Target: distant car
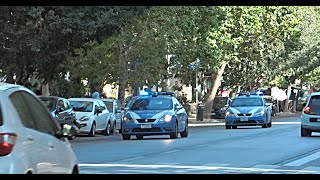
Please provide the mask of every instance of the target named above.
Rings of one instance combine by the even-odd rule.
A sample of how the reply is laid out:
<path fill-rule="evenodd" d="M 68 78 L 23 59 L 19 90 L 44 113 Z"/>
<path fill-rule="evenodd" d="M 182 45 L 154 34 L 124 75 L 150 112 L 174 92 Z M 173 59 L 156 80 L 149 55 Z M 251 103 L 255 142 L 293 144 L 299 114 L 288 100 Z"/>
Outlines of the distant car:
<path fill-rule="evenodd" d="M 214 119 L 224 119 L 226 111 L 231 103 L 231 99 L 229 97 L 217 96 L 214 99 L 214 100 L 211 113 L 211 118 Z"/>
<path fill-rule="evenodd" d="M 102 98 L 101 100 L 104 102 L 107 108 L 111 114 L 111 119 L 113 123 L 112 133 L 115 130 L 119 130 L 120 134 L 121 132 L 121 124 L 122 118 L 123 116 L 120 102 L 116 99 L 108 98 Z"/>
<path fill-rule="evenodd" d="M 144 136 L 157 135 L 170 135 L 170 139 L 176 139 L 179 133 L 182 138 L 188 137 L 188 117 L 186 111 L 181 104 L 173 95 L 173 93 L 169 92 L 152 92 L 150 94 L 132 97 L 125 108 L 125 111 L 122 123 L 122 136 L 124 140 L 129 140 L 132 135 L 135 135 L 137 139 L 143 139 Z"/>
<path fill-rule="evenodd" d="M 225 122 L 226 129 L 232 129 L 230 128 L 236 129 L 238 125 L 239 126 L 261 126 L 264 128 L 271 127 L 272 125 L 271 109 L 269 105 L 265 102 L 264 98 L 260 96 L 248 93 L 244 95 L 240 95 L 234 98 L 231 104 L 226 113 Z"/>
<path fill-rule="evenodd" d="M 264 96 L 262 96 L 265 100 L 267 105 L 268 104 L 270 106 L 272 111 L 271 110 L 271 114 L 273 117 L 276 113 L 277 109 L 276 108 L 276 104 L 274 100 L 273 96 L 262 95 Z"/>
<path fill-rule="evenodd" d="M 60 174 L 71 173 L 75 174 L 79 173 L 78 161 L 69 141 L 67 139 L 70 135 L 70 130 L 71 126 L 63 126 L 66 128 L 61 128 L 59 124 L 53 119 L 45 105 L 32 91 L 22 86 L 4 83 L 0 83 L 0 174 Z"/>
<path fill-rule="evenodd" d="M 303 109 L 301 117 L 301 136 L 303 137 L 312 135 L 312 132 L 320 132 L 320 92 L 314 92 L 310 94 L 311 95 L 307 98 L 307 102 L 306 105 Z"/>
<path fill-rule="evenodd" d="M 110 135 L 113 125 L 113 123 L 111 119 L 111 114 L 108 110 L 105 104 L 100 99 L 94 98 L 72 98 L 68 99 L 76 115 L 77 122 L 81 125 L 80 131 L 78 132 L 87 134 L 90 136 L 95 136 L 95 134 L 101 132 L 106 136 Z"/>
<path fill-rule="evenodd" d="M 70 140 L 74 139 L 77 135 L 77 131 L 78 131 L 80 127 L 77 123 L 76 121 L 76 117 L 75 113 L 68 100 L 64 98 L 55 96 L 39 96 L 42 101 L 44 102 L 48 109 L 51 113 L 52 117 L 63 127 L 64 124 L 69 124 L 67 125 L 75 126 L 76 131 L 75 131 L 69 139 Z"/>

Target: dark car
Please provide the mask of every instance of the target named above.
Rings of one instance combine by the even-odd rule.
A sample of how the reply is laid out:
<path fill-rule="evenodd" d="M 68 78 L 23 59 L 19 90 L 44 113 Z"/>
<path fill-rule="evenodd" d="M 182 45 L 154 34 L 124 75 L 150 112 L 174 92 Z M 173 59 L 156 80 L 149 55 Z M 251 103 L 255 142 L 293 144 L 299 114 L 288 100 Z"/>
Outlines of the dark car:
<path fill-rule="evenodd" d="M 225 114 L 227 109 L 231 102 L 231 99 L 228 97 L 216 96 L 214 99 L 214 100 L 211 112 L 211 118 L 214 119 L 223 119 L 225 118 Z"/>
<path fill-rule="evenodd" d="M 73 126 L 77 131 L 80 128 L 77 123 L 76 121 L 76 117 L 72 107 L 71 108 L 70 102 L 66 99 L 61 97 L 53 96 L 39 96 L 39 97 L 44 103 L 46 105 L 52 116 L 61 126 L 62 128 L 65 124 Z M 70 139 L 74 139 L 76 137 L 77 133 L 78 132 L 74 132 L 72 137 L 68 138 Z"/>

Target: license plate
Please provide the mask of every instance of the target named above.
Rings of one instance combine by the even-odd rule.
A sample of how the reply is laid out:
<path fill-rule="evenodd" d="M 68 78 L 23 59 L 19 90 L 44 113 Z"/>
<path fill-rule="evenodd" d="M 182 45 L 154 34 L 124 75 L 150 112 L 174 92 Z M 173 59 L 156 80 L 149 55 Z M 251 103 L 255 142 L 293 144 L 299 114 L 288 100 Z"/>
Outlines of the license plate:
<path fill-rule="evenodd" d="M 246 117 L 242 117 L 241 116 L 240 121 L 248 121 L 248 118 Z"/>
<path fill-rule="evenodd" d="M 141 125 L 141 128 L 144 129 L 151 128 L 151 124 L 145 124 Z"/>
<path fill-rule="evenodd" d="M 216 113 L 211 113 L 211 115 L 216 115 Z"/>

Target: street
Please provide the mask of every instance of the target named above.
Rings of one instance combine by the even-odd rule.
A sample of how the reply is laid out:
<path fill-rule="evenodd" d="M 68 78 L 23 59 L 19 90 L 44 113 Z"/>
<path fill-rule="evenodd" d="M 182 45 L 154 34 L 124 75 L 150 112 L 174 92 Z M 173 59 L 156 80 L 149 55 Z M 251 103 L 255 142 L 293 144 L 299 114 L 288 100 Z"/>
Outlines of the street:
<path fill-rule="evenodd" d="M 79 137 L 71 142 L 80 164 L 80 173 L 85 174 L 162 174 L 184 174 L 188 173 L 195 174 L 232 174 L 255 173 L 262 174 L 266 173 L 281 174 L 307 174 L 320 173 L 320 145 L 319 140 L 320 134 L 313 133 L 313 137 L 300 137 L 300 117 L 286 117 L 288 118 L 274 119 L 272 128 L 250 127 L 238 127 L 238 129 L 232 129 L 226 130 L 224 126 L 192 127 L 189 128 L 189 137 L 172 140 L 167 136 L 147 136 L 142 140 L 138 140 L 134 137 L 126 141 L 122 140 L 121 135 L 106 136 L 99 135 L 96 137 Z"/>

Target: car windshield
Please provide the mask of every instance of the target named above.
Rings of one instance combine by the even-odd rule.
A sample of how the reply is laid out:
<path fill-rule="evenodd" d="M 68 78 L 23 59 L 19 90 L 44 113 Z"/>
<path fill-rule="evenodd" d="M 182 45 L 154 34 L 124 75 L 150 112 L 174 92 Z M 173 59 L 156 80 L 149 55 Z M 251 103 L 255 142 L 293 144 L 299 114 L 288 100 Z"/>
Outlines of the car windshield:
<path fill-rule="evenodd" d="M 172 99 L 164 98 L 142 98 L 135 100 L 130 107 L 130 110 L 169 110 L 173 109 Z"/>
<path fill-rule="evenodd" d="M 227 104 L 227 97 L 215 97 L 212 108 L 215 109 L 219 109 L 223 107 Z"/>
<path fill-rule="evenodd" d="M 263 102 L 261 98 L 236 98 L 232 101 L 231 106 L 232 107 L 239 107 L 254 106 L 263 106 Z"/>
<path fill-rule="evenodd" d="M 107 101 L 103 101 L 107 107 L 107 108 L 109 112 L 113 112 L 113 102 Z"/>
<path fill-rule="evenodd" d="M 55 109 L 56 105 L 56 99 L 50 98 L 41 97 L 41 99 L 50 111 L 53 111 Z"/>
<path fill-rule="evenodd" d="M 87 101 L 74 101 L 70 100 L 70 103 L 74 110 L 74 111 L 85 112 L 92 112 L 93 108 L 93 102 Z"/>

